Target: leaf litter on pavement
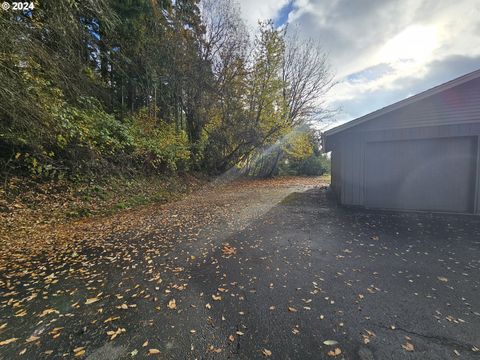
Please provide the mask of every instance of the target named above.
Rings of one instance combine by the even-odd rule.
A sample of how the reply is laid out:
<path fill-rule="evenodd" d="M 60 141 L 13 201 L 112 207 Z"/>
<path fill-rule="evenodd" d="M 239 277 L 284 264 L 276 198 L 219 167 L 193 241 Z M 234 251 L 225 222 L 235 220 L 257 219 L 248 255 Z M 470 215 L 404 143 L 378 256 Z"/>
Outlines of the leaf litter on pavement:
<path fill-rule="evenodd" d="M 194 356 L 234 353 L 237 348 L 252 347 L 252 353 L 274 358 L 277 352 L 268 333 L 258 333 L 251 326 L 259 311 L 259 301 L 272 321 L 278 321 L 285 326 L 271 330 L 277 335 L 283 332 L 300 343 L 305 336 L 311 336 L 319 346 L 313 350 L 335 358 L 348 353 L 347 331 L 350 309 L 362 310 L 362 323 L 376 326 L 370 319 L 376 315 L 368 310 L 373 297 L 386 296 L 387 292 L 378 280 L 383 274 L 374 271 L 369 273 L 356 261 L 363 250 L 370 262 L 388 252 L 394 253 L 401 261 L 411 254 L 412 249 L 391 246 L 378 224 L 368 223 L 373 230 L 349 234 L 336 253 L 324 253 L 329 259 L 321 271 L 314 274 L 311 263 L 319 250 L 310 243 L 288 238 L 275 228 L 284 226 L 285 219 L 264 216 L 258 224 L 272 231 L 267 236 L 256 234 L 250 224 L 258 219 L 258 211 L 268 211 L 261 188 L 276 187 L 278 192 L 275 199 L 281 200 L 293 184 L 285 180 L 272 180 L 268 182 L 243 182 L 195 195 L 195 199 L 121 214 L 100 220 L 92 219 L 38 234 L 35 249 L 0 253 L 0 270 L 2 274 L 0 305 L 4 315 L 0 329 L 0 351 L 30 356 L 36 351 L 67 357 L 73 353 L 75 357 L 87 356 L 107 341 L 132 346 L 128 353 L 153 356 L 168 353 L 179 339 L 191 338 L 188 353 Z M 356 335 L 362 344 L 371 346 L 380 330 L 377 326 L 374 331 L 365 329 Z M 393 275 L 410 285 L 422 276 L 400 267 Z M 440 313 L 433 319 L 462 326 L 464 320 L 458 315 Z M 243 192 L 248 195 L 248 203 L 254 210 L 241 212 L 236 195 Z M 316 322 L 323 336 L 304 330 L 303 317 Z M 430 280 L 442 286 L 450 286 L 448 268 L 444 273 Z M 414 351 L 413 341 L 398 342 L 399 351 Z M 349 288 L 351 296 L 337 297 L 335 287 Z M 315 186 L 319 185 L 302 179 L 293 186 Z M 89 336 L 98 332 L 104 333 L 102 338 Z M 243 237 L 236 236 L 239 228 L 243 229 Z M 306 215 L 293 213 L 297 220 Z M 28 324 L 33 317 L 41 322 Z M 37 243 L 47 243 L 43 251 Z M 72 334 L 79 334 L 71 345 Z"/>

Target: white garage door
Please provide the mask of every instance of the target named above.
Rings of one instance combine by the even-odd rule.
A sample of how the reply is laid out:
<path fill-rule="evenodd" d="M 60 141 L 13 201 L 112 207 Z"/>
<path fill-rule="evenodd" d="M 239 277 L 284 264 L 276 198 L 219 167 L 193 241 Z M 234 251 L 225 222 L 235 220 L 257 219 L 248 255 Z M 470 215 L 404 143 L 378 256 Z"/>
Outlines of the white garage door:
<path fill-rule="evenodd" d="M 366 144 L 365 163 L 366 199 L 366 206 L 373 208 L 423 210 L 458 212 L 473 212 L 476 171 L 476 137 L 454 137 L 452 138 L 443 138 L 381 142 L 371 142 Z"/>

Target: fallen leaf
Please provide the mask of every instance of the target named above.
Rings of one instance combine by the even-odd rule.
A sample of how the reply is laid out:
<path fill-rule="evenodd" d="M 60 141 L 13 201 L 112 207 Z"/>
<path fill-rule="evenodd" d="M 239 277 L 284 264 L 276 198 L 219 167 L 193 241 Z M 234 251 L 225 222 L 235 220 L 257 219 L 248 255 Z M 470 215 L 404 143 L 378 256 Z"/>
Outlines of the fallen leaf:
<path fill-rule="evenodd" d="M 9 344 L 14 342 L 18 340 L 18 338 L 11 338 L 6 340 L 0 341 L 0 346 L 8 345 Z"/>
<path fill-rule="evenodd" d="M 40 337 L 32 335 L 33 336 L 31 336 L 28 338 L 26 340 L 27 343 L 33 342 L 38 340 Z"/>
<path fill-rule="evenodd" d="M 120 318 L 119 316 L 113 317 L 114 316 L 110 317 L 105 320 L 104 319 L 104 323 L 106 323 L 116 320 Z"/>
<path fill-rule="evenodd" d="M 45 309 L 42 313 L 37 316 L 42 317 L 43 317 L 52 313 L 57 313 L 57 314 L 59 313 L 56 309 L 52 308 L 47 308 L 49 309 Z"/>
<path fill-rule="evenodd" d="M 84 355 L 85 353 L 85 348 L 83 347 L 78 347 L 73 349 L 74 355 L 75 357 L 79 357 Z"/>
<path fill-rule="evenodd" d="M 288 311 L 293 312 L 297 312 L 298 310 L 292 307 L 288 307 Z"/>
<path fill-rule="evenodd" d="M 160 350 L 159 350 L 155 348 L 152 348 L 148 350 L 148 355 L 160 354 Z"/>
<path fill-rule="evenodd" d="M 341 349 L 337 347 L 336 349 L 335 347 L 335 349 L 328 352 L 327 355 L 332 356 L 337 356 L 341 354 L 342 353 Z"/>
<path fill-rule="evenodd" d="M 27 315 L 27 311 L 25 310 L 20 310 L 16 312 L 14 316 L 17 317 L 22 317 L 26 315 Z"/>
<path fill-rule="evenodd" d="M 444 282 L 448 282 L 448 278 L 444 277 L 440 277 L 442 276 L 436 278 L 439 279 L 437 280 Z"/>
<path fill-rule="evenodd" d="M 94 303 L 98 301 L 99 301 L 99 299 L 95 297 L 93 298 L 88 298 L 85 303 L 87 305 Z"/>
<path fill-rule="evenodd" d="M 338 343 L 337 341 L 333 340 L 326 340 L 322 343 L 325 345 L 330 346 L 337 345 Z"/>
<path fill-rule="evenodd" d="M 217 296 L 213 294 L 212 293 L 212 298 L 214 301 L 218 301 L 222 300 L 222 297 L 221 296 Z"/>
<path fill-rule="evenodd" d="M 273 353 L 269 350 L 264 348 L 262 351 L 262 354 L 267 357 L 270 357 L 272 354 Z"/>
<path fill-rule="evenodd" d="M 116 338 L 116 337 L 122 333 L 126 332 L 126 329 L 122 328 L 117 328 L 117 330 L 113 331 L 107 331 L 107 335 L 110 336 L 110 340 L 112 340 Z"/>
<path fill-rule="evenodd" d="M 226 255 L 232 255 L 236 254 L 236 248 L 228 244 L 224 244 L 222 250 L 223 254 Z"/>
<path fill-rule="evenodd" d="M 168 302 L 167 307 L 170 309 L 175 310 L 176 308 L 176 303 L 175 299 L 172 299 Z"/>
<path fill-rule="evenodd" d="M 402 348 L 403 348 L 407 351 L 411 352 L 414 351 L 414 345 L 409 342 L 404 343 L 406 344 L 402 344 Z"/>
<path fill-rule="evenodd" d="M 85 349 L 81 349 L 80 351 L 74 353 L 75 358 L 76 357 L 80 357 L 84 355 L 85 353 Z"/>

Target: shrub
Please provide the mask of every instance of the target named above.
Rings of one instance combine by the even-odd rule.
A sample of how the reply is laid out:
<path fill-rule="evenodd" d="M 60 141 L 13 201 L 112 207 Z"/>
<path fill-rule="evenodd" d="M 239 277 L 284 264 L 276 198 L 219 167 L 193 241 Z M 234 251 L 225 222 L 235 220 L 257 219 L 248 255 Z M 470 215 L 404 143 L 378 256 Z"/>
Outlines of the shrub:
<path fill-rule="evenodd" d="M 169 124 L 161 120 L 156 120 L 148 114 L 146 108 L 131 118 L 131 132 L 134 140 L 135 152 L 136 156 L 142 159 L 154 168 L 159 169 L 165 168 L 172 171 L 179 170 L 184 170 L 188 168 L 188 163 L 190 156 L 189 144 L 187 134 L 182 130 L 177 130 L 174 124 Z"/>

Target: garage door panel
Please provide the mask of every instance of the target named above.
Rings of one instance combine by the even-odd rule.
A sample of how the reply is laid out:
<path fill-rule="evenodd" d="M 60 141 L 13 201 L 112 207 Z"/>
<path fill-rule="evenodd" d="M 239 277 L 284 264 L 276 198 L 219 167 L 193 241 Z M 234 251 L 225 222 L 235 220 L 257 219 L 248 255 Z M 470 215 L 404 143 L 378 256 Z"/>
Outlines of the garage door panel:
<path fill-rule="evenodd" d="M 476 137 L 455 137 L 453 138 L 443 138 L 367 143 L 365 157 L 366 183 L 366 206 L 374 208 L 408 209 L 461 212 L 473 212 L 475 168 L 476 168 Z"/>

